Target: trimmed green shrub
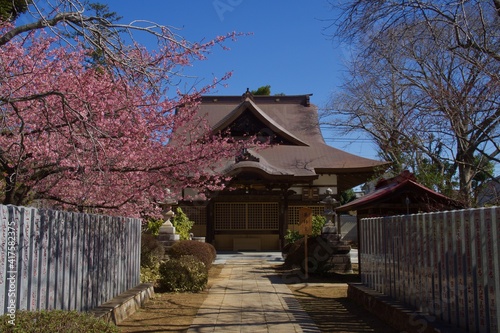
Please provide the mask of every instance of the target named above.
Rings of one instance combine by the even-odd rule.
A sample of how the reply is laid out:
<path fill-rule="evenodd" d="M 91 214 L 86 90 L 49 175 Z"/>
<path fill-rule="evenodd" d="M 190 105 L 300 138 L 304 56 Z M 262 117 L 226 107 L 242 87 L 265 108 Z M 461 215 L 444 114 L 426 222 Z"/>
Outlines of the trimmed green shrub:
<path fill-rule="evenodd" d="M 148 218 L 144 224 L 143 225 L 143 229 L 145 233 L 147 233 L 151 234 L 155 236 L 158 236 L 160 227 L 162 226 L 165 221 L 162 219 Z"/>
<path fill-rule="evenodd" d="M 317 236 L 321 235 L 322 231 L 323 228 L 326 223 L 326 217 L 322 215 L 314 215 L 312 219 L 312 236 Z"/>
<path fill-rule="evenodd" d="M 165 252 L 164 247 L 162 243 L 158 241 L 157 237 L 151 234 L 143 233 L 141 236 L 141 267 L 154 268 L 160 261 L 163 257 Z"/>
<path fill-rule="evenodd" d="M 298 230 L 293 230 L 287 229 L 286 233 L 284 237 L 285 240 L 287 245 L 295 243 L 296 241 L 304 237 L 302 236 L 304 235 L 300 235 Z"/>
<path fill-rule="evenodd" d="M 7 314 L 0 317 L 0 332 L 7 333 L 52 333 L 56 332 L 75 333 L 118 333 L 119 331 L 117 327 L 111 323 L 107 323 L 94 317 L 93 315 L 74 311 L 52 310 L 48 311 L 17 311 L 15 315 L 15 319 L 11 319 Z M 9 323 L 9 320 L 13 320 L 14 326 Z"/>
<path fill-rule="evenodd" d="M 312 218 L 312 233 L 313 234 L 309 235 L 313 237 L 321 235 L 323 226 L 324 226 L 326 222 L 326 218 L 324 216 L 320 215 L 314 215 Z M 298 240 L 303 238 L 303 235 L 300 235 L 298 230 L 292 230 L 288 229 L 285 236 L 284 237 L 288 245 L 290 243 L 294 243 Z"/>
<path fill-rule="evenodd" d="M 217 255 L 215 247 L 211 244 L 209 243 L 205 243 L 211 255 L 211 262 L 212 264 L 215 260 Z M 211 267 L 211 265 L 207 266 L 210 267 Z"/>
<path fill-rule="evenodd" d="M 208 243 L 191 240 L 182 240 L 173 244 L 168 253 L 171 257 L 176 258 L 186 255 L 191 255 L 203 262 L 207 270 L 210 268 L 216 256 L 215 249 L 212 245 Z"/>
<path fill-rule="evenodd" d="M 154 286 L 157 286 L 159 284 L 157 282 L 160 277 L 159 271 L 160 263 L 160 262 L 159 262 L 152 267 L 145 267 L 141 266 L 140 271 L 140 282 L 143 283 L 153 283 Z"/>
<path fill-rule="evenodd" d="M 160 276 L 158 283 L 161 290 L 177 292 L 198 292 L 205 289 L 208 281 L 208 271 L 203 263 L 195 257 L 190 255 L 186 255 L 176 258 L 172 258 L 169 260 L 161 263 L 159 268 Z"/>
<path fill-rule="evenodd" d="M 188 216 L 184 213 L 180 207 L 177 207 L 173 218 L 172 223 L 175 228 L 176 232 L 179 236 L 181 240 L 189 240 L 190 238 L 190 232 L 194 224 L 194 222 L 190 220 L 189 220 Z"/>

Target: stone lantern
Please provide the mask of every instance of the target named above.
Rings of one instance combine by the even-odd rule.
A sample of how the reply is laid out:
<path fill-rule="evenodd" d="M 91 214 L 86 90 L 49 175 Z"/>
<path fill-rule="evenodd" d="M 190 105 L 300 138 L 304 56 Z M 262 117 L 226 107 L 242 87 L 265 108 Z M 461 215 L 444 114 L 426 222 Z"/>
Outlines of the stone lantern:
<path fill-rule="evenodd" d="M 329 187 L 326 191 L 327 197 L 323 201 L 319 202 L 325 205 L 324 213 L 326 220 L 326 222 L 322 230 L 322 234 L 329 235 L 328 239 L 332 239 L 337 241 L 341 239 L 340 225 L 337 221 L 337 217 L 335 211 L 335 207 L 339 205 L 336 199 L 332 197 L 333 191 Z"/>
<path fill-rule="evenodd" d="M 323 228 L 321 237 L 326 241 L 330 255 L 329 261 L 332 267 L 334 272 L 346 273 L 347 272 L 352 272 L 352 268 L 350 256 L 350 246 L 347 242 L 342 240 L 340 221 L 337 216 L 335 209 L 340 204 L 332 196 L 333 192 L 330 188 L 326 190 L 327 197 L 319 203 L 325 204 L 324 214 L 326 219 L 326 222 Z"/>
<path fill-rule="evenodd" d="M 171 209 L 171 205 L 166 213 L 163 214 L 165 221 L 159 229 L 158 239 L 163 245 L 166 251 L 170 247 L 177 241 L 181 238 L 179 235 L 175 233 L 175 228 L 171 222 L 171 219 L 176 215 Z"/>

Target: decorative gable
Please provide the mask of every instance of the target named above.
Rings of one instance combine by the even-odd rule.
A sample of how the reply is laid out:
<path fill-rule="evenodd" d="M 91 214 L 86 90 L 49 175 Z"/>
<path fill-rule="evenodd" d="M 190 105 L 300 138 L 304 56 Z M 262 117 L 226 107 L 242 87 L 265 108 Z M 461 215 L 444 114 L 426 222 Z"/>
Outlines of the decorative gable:
<path fill-rule="evenodd" d="M 271 118 L 264 112 L 249 98 L 247 98 L 225 117 L 214 126 L 213 132 L 225 132 L 229 130 L 230 135 L 234 137 L 242 137 L 254 135 L 262 137 L 262 141 L 268 141 L 270 138 L 272 144 L 288 145 L 305 146 L 309 145 L 285 129 Z"/>
<path fill-rule="evenodd" d="M 242 153 L 236 156 L 235 159 L 235 163 L 237 163 L 245 161 L 260 162 L 260 159 L 252 154 L 245 148 L 246 149 L 243 149 Z"/>
<path fill-rule="evenodd" d="M 293 143 L 285 137 L 275 132 L 253 114 L 250 109 L 246 109 L 233 123 L 228 126 L 229 131 L 231 136 L 236 137 L 240 137 L 257 136 L 261 142 L 268 142 L 272 144 L 293 145 Z"/>

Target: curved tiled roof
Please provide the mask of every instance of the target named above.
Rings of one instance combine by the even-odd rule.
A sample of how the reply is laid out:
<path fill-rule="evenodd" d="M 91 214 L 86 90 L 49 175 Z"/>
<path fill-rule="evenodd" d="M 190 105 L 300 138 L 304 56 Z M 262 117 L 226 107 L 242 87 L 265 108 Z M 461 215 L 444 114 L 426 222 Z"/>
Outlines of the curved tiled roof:
<path fill-rule="evenodd" d="M 364 182 L 375 173 L 376 168 L 386 168 L 389 163 L 365 158 L 328 146 L 325 142 L 319 127 L 317 108 L 309 102 L 310 95 L 274 96 L 254 96 L 248 93 L 241 96 L 203 96 L 199 110 L 201 116 L 205 116 L 212 128 L 217 131 L 223 131 L 246 110 L 250 110 L 263 124 L 279 135 L 287 139 L 292 144 L 282 145 L 276 145 L 257 151 L 251 150 L 251 154 L 258 157 L 259 161 L 227 161 L 222 169 L 225 173 L 233 175 L 239 172 L 252 170 L 266 175 L 270 178 L 283 177 L 306 180 L 311 180 L 317 178 L 319 174 L 333 174 L 342 175 L 338 179 L 339 191 L 351 188 Z"/>

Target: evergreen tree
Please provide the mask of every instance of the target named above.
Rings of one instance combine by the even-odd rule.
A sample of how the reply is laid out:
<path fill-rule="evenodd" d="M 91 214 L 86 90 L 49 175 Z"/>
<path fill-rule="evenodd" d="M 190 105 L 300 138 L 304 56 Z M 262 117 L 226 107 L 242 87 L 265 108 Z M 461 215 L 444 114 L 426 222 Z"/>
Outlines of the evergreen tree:
<path fill-rule="evenodd" d="M 28 6 L 33 2 L 30 0 L 0 0 L 0 21 L 13 21 L 23 13 L 27 12 Z"/>
<path fill-rule="evenodd" d="M 271 95 L 271 86 L 269 85 L 265 85 L 267 86 L 263 86 L 259 87 L 257 90 L 253 90 L 250 92 L 254 95 L 260 95 L 267 96 Z"/>

